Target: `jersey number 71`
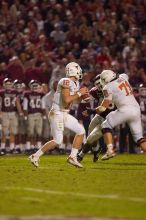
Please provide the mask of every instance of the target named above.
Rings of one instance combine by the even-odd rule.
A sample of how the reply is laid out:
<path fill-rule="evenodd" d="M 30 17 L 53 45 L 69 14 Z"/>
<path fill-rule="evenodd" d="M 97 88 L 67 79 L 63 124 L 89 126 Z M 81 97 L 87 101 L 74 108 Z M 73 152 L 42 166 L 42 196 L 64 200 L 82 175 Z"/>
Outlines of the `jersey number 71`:
<path fill-rule="evenodd" d="M 128 82 L 126 81 L 125 81 L 121 83 L 120 84 L 118 87 L 121 91 L 124 91 L 126 96 L 132 95 L 133 93 L 132 89 Z"/>

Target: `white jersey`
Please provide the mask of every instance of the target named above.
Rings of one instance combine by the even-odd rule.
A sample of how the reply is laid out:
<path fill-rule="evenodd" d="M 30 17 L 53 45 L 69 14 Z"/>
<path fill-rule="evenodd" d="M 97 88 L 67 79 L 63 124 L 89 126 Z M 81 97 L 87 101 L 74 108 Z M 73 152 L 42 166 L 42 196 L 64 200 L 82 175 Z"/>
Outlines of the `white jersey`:
<path fill-rule="evenodd" d="M 79 81 L 74 81 L 69 78 L 62 78 L 58 83 L 57 89 L 54 95 L 52 107 L 53 110 L 58 111 L 63 111 L 69 109 L 69 106 L 71 105 L 66 104 L 63 99 L 62 92 L 62 88 L 69 88 L 70 92 L 70 95 L 75 95 L 78 90 L 79 92 Z"/>
<path fill-rule="evenodd" d="M 115 104 L 118 109 L 129 106 L 130 108 L 135 106 L 135 107 L 139 108 L 139 105 L 135 98 L 133 94 L 132 88 L 129 83 L 128 80 L 128 76 L 125 74 L 120 74 L 118 78 L 115 80 L 108 83 L 103 89 L 103 91 L 105 98 L 110 100 Z"/>

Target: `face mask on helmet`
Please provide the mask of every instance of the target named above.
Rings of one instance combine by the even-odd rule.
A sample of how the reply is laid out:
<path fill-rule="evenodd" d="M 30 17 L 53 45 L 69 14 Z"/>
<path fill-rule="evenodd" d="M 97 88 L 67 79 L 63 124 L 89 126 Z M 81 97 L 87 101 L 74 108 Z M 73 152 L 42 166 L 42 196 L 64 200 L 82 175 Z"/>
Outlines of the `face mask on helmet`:
<path fill-rule="evenodd" d="M 16 90 L 20 91 L 23 90 L 24 86 L 23 88 L 23 82 L 19 80 L 15 80 L 13 84 L 13 86 Z"/>
<path fill-rule="evenodd" d="M 11 79 L 7 78 L 6 77 L 3 81 L 3 87 L 6 89 L 11 89 L 13 86 L 13 81 Z"/>
<path fill-rule="evenodd" d="M 100 91 L 102 91 L 102 86 L 100 80 L 100 75 L 97 75 L 95 78 L 94 84 L 96 88 Z"/>
<path fill-rule="evenodd" d="M 69 77 L 74 77 L 78 80 L 82 79 L 83 76 L 81 67 L 76 63 L 74 62 L 70 62 L 72 63 L 67 64 L 65 68 L 66 76 Z"/>
<path fill-rule="evenodd" d="M 36 80 L 31 80 L 29 84 L 30 89 L 33 91 L 38 91 L 40 88 L 40 83 Z"/>
<path fill-rule="evenodd" d="M 100 75 L 100 81 L 102 86 L 104 86 L 108 83 L 115 79 L 116 79 L 116 73 L 111 70 L 106 70 L 102 71 L 102 73 Z"/>
<path fill-rule="evenodd" d="M 145 96 L 146 98 L 146 85 L 142 84 L 140 84 L 139 89 L 139 93 L 141 96 Z"/>

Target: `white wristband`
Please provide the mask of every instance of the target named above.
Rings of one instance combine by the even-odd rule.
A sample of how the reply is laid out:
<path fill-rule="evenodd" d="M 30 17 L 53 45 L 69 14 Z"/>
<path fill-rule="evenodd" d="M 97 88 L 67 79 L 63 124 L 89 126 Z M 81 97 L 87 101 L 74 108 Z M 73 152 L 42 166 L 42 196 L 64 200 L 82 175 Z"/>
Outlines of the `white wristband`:
<path fill-rule="evenodd" d="M 79 92 L 77 92 L 77 95 L 80 97 L 83 95 Z"/>
<path fill-rule="evenodd" d="M 100 112 L 103 112 L 107 109 L 103 106 L 99 106 L 98 109 Z"/>

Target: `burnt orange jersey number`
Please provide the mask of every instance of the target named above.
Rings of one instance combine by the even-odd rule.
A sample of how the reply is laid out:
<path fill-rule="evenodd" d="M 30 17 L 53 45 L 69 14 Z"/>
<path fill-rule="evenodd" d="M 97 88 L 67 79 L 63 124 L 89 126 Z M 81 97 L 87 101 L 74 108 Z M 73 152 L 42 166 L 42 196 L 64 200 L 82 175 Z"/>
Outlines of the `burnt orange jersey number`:
<path fill-rule="evenodd" d="M 118 86 L 120 90 L 124 91 L 127 97 L 128 96 L 133 94 L 133 92 L 131 87 L 127 81 L 122 82 L 119 86 Z"/>
<path fill-rule="evenodd" d="M 64 88 L 65 87 L 69 87 L 69 80 L 64 80 L 63 83 Z"/>

